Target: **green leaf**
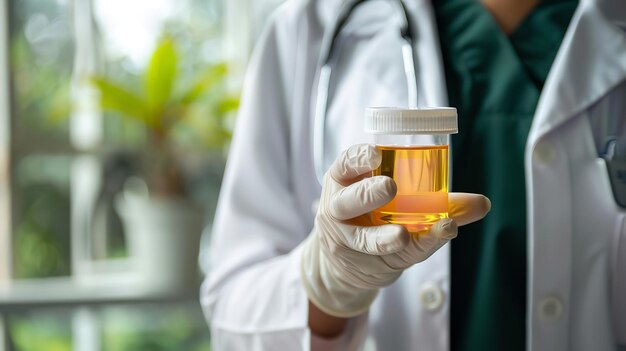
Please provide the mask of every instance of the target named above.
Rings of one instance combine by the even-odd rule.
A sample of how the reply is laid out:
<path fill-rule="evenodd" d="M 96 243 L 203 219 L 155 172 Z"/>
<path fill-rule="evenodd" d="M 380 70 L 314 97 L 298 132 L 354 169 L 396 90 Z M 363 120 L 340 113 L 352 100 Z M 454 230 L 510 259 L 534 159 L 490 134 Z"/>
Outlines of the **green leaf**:
<path fill-rule="evenodd" d="M 238 109 L 240 100 L 237 96 L 230 96 L 232 97 L 227 97 L 219 101 L 218 110 L 221 114 L 232 111 Z"/>
<path fill-rule="evenodd" d="M 190 87 L 187 91 L 183 93 L 180 102 L 183 105 L 187 106 L 196 102 L 205 92 L 209 90 L 217 83 L 222 82 L 228 71 L 228 66 L 224 63 L 214 65 L 207 70 L 197 82 Z"/>
<path fill-rule="evenodd" d="M 102 77 L 92 77 L 91 81 L 100 93 L 100 97 L 101 105 L 103 108 L 117 112 L 124 116 L 136 119 L 148 124 L 149 124 L 145 104 L 140 97 L 123 87 L 109 81 Z"/>
<path fill-rule="evenodd" d="M 158 115 L 165 107 L 169 101 L 172 92 L 173 86 L 177 73 L 177 57 L 173 41 L 167 38 L 162 40 L 152 56 L 145 75 L 144 86 L 146 94 L 146 100 L 151 111 Z"/>

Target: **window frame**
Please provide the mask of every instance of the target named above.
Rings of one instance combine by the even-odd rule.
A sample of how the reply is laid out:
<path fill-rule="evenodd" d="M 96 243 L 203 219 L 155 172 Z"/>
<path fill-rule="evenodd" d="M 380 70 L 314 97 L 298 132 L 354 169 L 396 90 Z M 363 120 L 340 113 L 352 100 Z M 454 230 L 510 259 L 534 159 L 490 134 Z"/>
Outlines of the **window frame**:
<path fill-rule="evenodd" d="M 0 0 L 0 78 L 0 112 L 0 284 L 11 279 L 12 263 L 11 259 L 12 245 L 12 232 L 11 203 L 10 150 L 10 135 L 11 125 L 10 121 L 11 111 L 9 60 L 9 47 L 8 0 Z"/>

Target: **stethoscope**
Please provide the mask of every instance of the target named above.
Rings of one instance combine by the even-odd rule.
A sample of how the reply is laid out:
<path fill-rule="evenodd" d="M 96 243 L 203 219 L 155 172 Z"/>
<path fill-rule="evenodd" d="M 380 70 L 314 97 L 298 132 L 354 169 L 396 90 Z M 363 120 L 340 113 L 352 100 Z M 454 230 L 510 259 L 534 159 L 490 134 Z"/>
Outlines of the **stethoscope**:
<path fill-rule="evenodd" d="M 355 0 L 344 5 L 330 34 L 323 43 L 321 53 L 319 76 L 316 101 L 314 107 L 313 155 L 316 177 L 321 185 L 325 166 L 324 159 L 324 146 L 328 96 L 331 80 L 332 70 L 338 60 L 340 43 L 339 34 L 356 8 L 368 0 Z M 402 23 L 400 29 L 400 35 L 406 41 L 401 48 L 407 85 L 408 107 L 417 107 L 417 78 L 415 68 L 415 57 L 414 57 L 412 28 L 406 7 L 402 0 L 388 2 L 398 6 L 402 15 Z"/>

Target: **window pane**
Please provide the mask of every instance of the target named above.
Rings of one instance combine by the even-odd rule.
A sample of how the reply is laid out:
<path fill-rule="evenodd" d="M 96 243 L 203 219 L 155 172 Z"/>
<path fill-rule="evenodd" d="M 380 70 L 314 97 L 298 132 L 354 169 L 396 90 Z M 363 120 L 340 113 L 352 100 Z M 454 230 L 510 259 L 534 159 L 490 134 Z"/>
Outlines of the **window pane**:
<path fill-rule="evenodd" d="M 14 273 L 17 278 L 29 278 L 68 275 L 70 271 L 69 239 L 70 235 L 70 167 L 71 157 L 40 154 L 35 154 L 24 157 L 16 162 L 13 169 L 14 189 L 19 196 L 15 201 L 16 221 L 14 247 Z"/>
<path fill-rule="evenodd" d="M 69 1 L 45 0 L 22 0 L 20 1 L 10 1 L 10 55 L 14 95 L 14 131 L 17 135 L 17 142 L 31 143 L 30 147 L 39 147 L 47 149 L 58 144 L 67 145 L 69 106 L 69 91 L 73 61 L 73 50 Z"/>
<path fill-rule="evenodd" d="M 69 310 L 41 310 L 43 311 L 32 312 L 9 316 L 7 319 L 9 334 L 16 351 L 72 351 L 72 317 Z"/>
<path fill-rule="evenodd" d="M 184 303 L 153 305 L 110 307 L 103 310 L 101 314 L 103 351 L 171 351 L 184 350 L 193 351 L 210 350 L 210 341 L 208 329 L 199 305 L 195 302 Z"/>
<path fill-rule="evenodd" d="M 70 2 L 61 0 L 22 0 L 10 2 L 10 59 L 13 100 L 11 123 L 13 160 L 11 165 L 13 217 L 14 221 L 14 277 L 27 278 L 66 275 L 70 273 L 69 254 L 70 220 L 69 187 L 69 157 L 59 155 L 70 153 L 69 140 L 70 85 L 73 62 L 73 46 Z"/>

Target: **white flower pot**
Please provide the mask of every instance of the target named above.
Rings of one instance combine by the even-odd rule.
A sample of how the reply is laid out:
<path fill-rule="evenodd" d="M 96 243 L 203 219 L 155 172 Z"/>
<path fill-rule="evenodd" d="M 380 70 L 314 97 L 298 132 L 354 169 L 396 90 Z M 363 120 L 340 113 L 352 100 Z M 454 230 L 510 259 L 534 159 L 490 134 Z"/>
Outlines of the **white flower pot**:
<path fill-rule="evenodd" d="M 123 195 L 118 197 L 116 201 L 116 208 L 123 222 L 126 235 L 129 254 L 133 262 L 133 267 L 141 282 L 165 294 L 197 294 L 199 282 L 198 257 L 199 245 L 204 222 L 204 215 L 202 210 L 186 201 L 178 199 L 151 197 L 141 194 L 125 191 Z"/>

